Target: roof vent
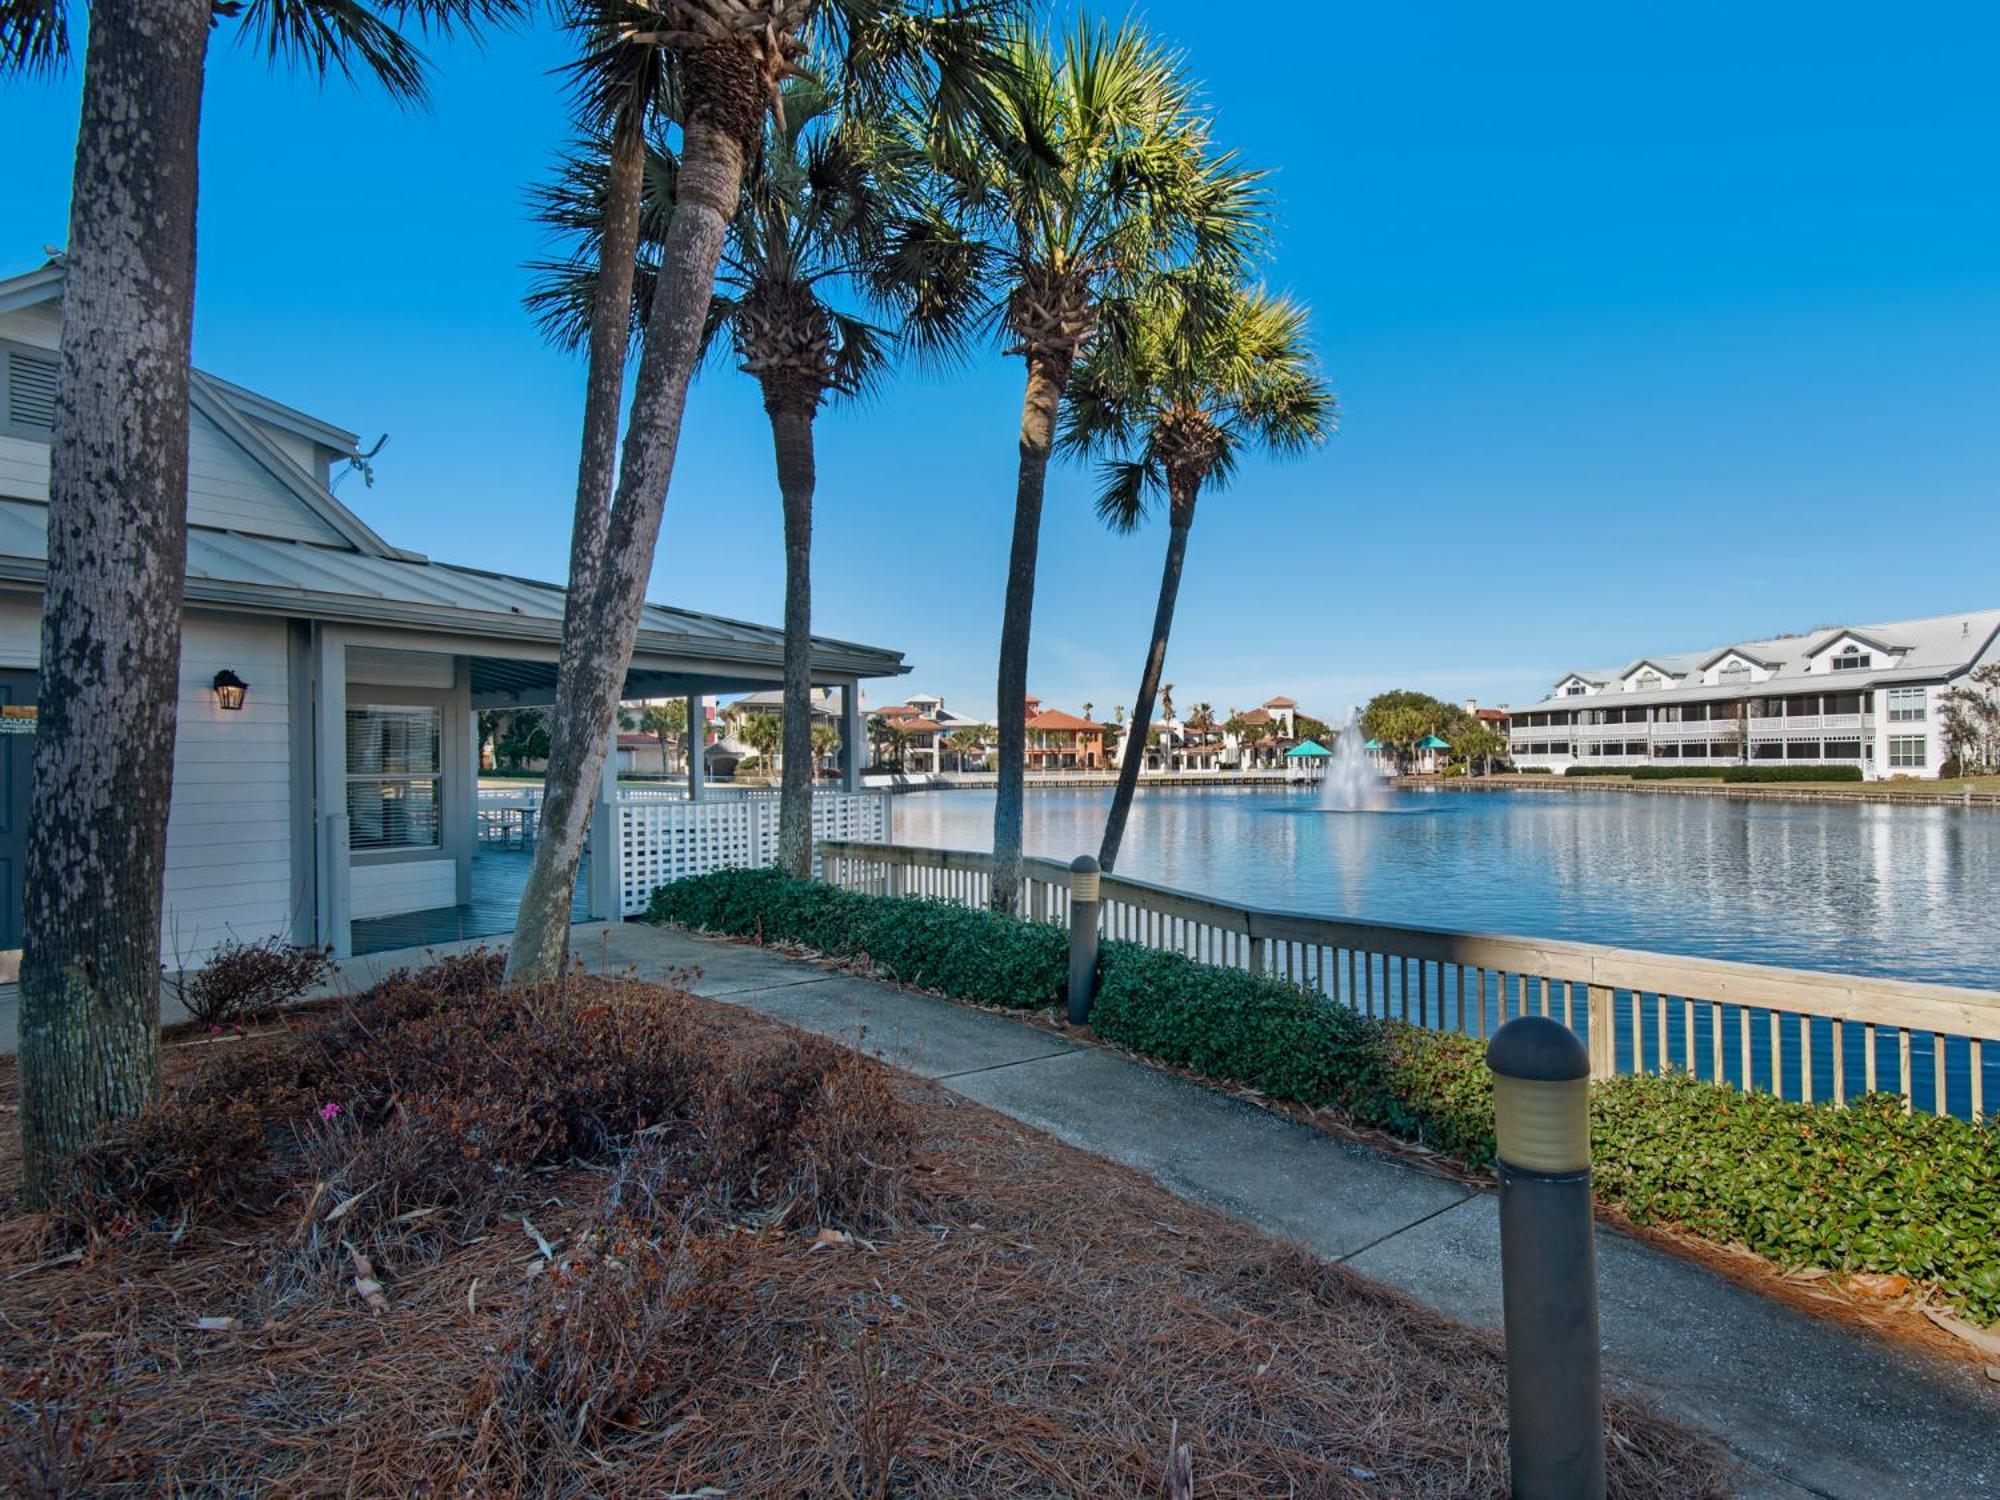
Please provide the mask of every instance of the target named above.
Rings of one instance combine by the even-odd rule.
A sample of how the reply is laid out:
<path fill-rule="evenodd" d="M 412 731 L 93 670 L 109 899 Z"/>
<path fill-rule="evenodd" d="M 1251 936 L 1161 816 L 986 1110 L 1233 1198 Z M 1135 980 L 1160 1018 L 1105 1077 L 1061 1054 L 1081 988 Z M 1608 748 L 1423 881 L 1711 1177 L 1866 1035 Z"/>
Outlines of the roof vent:
<path fill-rule="evenodd" d="M 52 430 L 56 409 L 57 358 L 49 353 L 10 348 L 7 352 L 6 379 L 6 412 L 9 425 Z"/>

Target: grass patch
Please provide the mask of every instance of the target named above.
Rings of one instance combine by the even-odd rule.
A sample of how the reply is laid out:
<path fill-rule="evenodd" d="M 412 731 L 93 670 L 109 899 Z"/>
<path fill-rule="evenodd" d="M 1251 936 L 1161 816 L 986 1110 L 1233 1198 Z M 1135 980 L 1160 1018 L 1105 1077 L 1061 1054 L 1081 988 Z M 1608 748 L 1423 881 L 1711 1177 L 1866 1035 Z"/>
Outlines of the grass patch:
<path fill-rule="evenodd" d="M 0 1424 L 0 1493 L 35 1493 L 54 1452 L 55 1492 L 127 1497 L 175 1494 L 1078 1496 L 1157 1494 L 1171 1442 L 1190 1446 L 1198 1494 L 1488 1496 L 1507 1487 L 1505 1380 L 1498 1342 L 940 1089 L 736 1009 L 636 981 L 581 980 L 510 997 L 484 961 L 398 978 L 352 1004 L 287 1015 L 276 1033 L 225 1046 L 170 1047 L 162 1105 L 89 1157 L 90 1203 L 109 1205 L 117 1183 L 144 1185 L 146 1199 L 82 1236 L 80 1259 L 49 1264 L 49 1221 L 0 1216 L 0 1248 L 15 1267 L 0 1332 L 9 1420 Z M 1711 1443 L 1616 1395 L 1608 1408 L 1611 1493 L 1648 1500 L 1724 1494 L 1727 1469 Z M 484 1199 L 423 1246 L 401 1243 L 373 1199 L 404 1202 L 477 1177 Z M 199 1117 L 242 1099 L 244 1159 L 225 1190 L 216 1165 L 171 1186 L 187 1162 L 211 1159 Z M 333 1241 L 326 1275 L 296 1276 L 301 1244 Z M 276 1269 L 297 1284 L 280 1312 L 260 1292 Z M 378 1153 L 334 1189 L 323 1164 Z M 19 1172 L 11 1137 L 0 1145 L 0 1190 Z M 336 1085 L 348 1108 L 332 1122 L 317 1117 Z M 12 1065 L 0 1064 L 0 1102 L 12 1102 Z"/>

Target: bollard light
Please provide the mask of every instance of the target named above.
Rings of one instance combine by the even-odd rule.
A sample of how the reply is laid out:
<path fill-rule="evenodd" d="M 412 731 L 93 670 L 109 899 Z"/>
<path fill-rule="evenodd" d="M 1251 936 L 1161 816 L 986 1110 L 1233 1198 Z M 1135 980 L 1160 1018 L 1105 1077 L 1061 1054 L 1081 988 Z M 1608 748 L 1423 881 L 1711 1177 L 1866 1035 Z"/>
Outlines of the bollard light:
<path fill-rule="evenodd" d="M 1082 1025 L 1088 1022 L 1095 989 L 1099 939 L 1100 867 L 1096 859 L 1086 855 L 1072 861 L 1070 881 L 1070 959 L 1067 1016 L 1071 1024 Z"/>
<path fill-rule="evenodd" d="M 1512 1493 L 1516 1500 L 1603 1500 L 1606 1490 L 1601 1361 L 1589 1164 L 1589 1053 L 1581 1039 L 1554 1019 L 1525 1015 L 1507 1023 L 1492 1037 L 1486 1056 L 1494 1087 Z"/>

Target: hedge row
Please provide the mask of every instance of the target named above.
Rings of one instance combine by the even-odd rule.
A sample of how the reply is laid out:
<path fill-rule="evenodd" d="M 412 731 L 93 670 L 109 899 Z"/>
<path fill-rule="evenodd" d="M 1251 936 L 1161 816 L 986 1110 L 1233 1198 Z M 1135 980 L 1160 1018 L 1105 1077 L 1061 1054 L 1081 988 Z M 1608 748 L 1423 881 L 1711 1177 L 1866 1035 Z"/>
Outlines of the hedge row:
<path fill-rule="evenodd" d="M 1693 1079 L 1631 1076 L 1594 1086 L 1592 1123 L 1597 1193 L 1641 1222 L 1676 1225 L 1724 1243 L 1741 1243 L 1784 1266 L 1899 1273 L 1939 1286 L 1980 1322 L 2000 1322 L 2000 1126 L 1904 1112 L 1900 1098 L 1878 1095 L 1841 1109 L 1744 1094 Z M 1356 1014 L 1286 983 L 1121 942 L 1103 946 L 1092 1026 L 1106 1040 L 1205 1076 L 1246 1085 L 1273 1099 L 1339 1109 L 1360 1123 L 1384 1128 L 1474 1168 L 1490 1163 L 1494 1148 L 1491 1088 L 1479 1041 Z M 865 896 L 767 871 L 724 871 L 660 888 L 649 911 L 652 918 L 869 960 L 890 977 L 984 1003 L 1033 1008 L 1058 1004 L 1066 987 L 1067 939 L 1062 929 L 927 900 Z"/>
<path fill-rule="evenodd" d="M 1727 783 L 1844 782 L 1860 783 L 1864 779 L 1862 769 L 1855 765 L 1752 765 L 1725 767 L 1721 778 Z"/>
<path fill-rule="evenodd" d="M 1716 778 L 1724 768 L 1648 765 L 1635 767 L 1571 766 L 1564 772 L 1565 778 L 1624 777 L 1636 781 Z"/>

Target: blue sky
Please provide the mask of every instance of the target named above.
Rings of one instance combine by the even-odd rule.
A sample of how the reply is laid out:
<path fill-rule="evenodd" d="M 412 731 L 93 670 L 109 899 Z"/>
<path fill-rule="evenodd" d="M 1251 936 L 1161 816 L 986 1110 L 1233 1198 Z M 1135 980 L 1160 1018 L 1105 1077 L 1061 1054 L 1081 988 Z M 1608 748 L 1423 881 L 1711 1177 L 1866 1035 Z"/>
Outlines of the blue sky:
<path fill-rule="evenodd" d="M 1520 703 L 1568 668 L 1842 620 L 1886 619 L 2000 603 L 2000 19 L 1977 5 L 1722 4 L 1318 6 L 1318 27 L 1217 26 L 1212 4 L 1157 0 L 1137 12 L 1187 51 L 1229 142 L 1274 171 L 1282 226 L 1271 278 L 1306 300 L 1345 413 L 1341 435 L 1307 461 L 1251 465 L 1199 514 L 1167 673 L 1180 703 L 1246 706 L 1281 691 L 1328 715 L 1386 685 Z M 197 361 L 365 435 L 389 434 L 372 491 L 350 477 L 340 495 L 395 541 L 449 560 L 555 579 L 565 566 L 582 366 L 540 344 L 518 303 L 538 240 L 521 203 L 563 136 L 558 39 L 546 30 L 438 50 L 434 110 L 400 114 L 375 93 L 278 77 L 227 39 L 212 54 L 203 128 Z M 1020 364 L 988 352 L 950 376 L 903 378 L 869 405 L 822 418 L 815 567 L 820 630 L 904 649 L 916 669 L 903 685 L 989 712 L 1012 492 Z M 783 583 L 768 430 L 748 377 L 716 368 L 698 381 L 654 574 L 656 599 L 775 621 Z M 1129 703 L 1150 618 L 1163 533 L 1112 538 L 1089 517 L 1090 475 L 1068 468 L 1053 478 L 1045 526 L 1031 685 L 1051 703 Z M 64 236 L 77 80 L 0 89 L 9 178 L 0 200 L 0 268 L 24 269 Z"/>

